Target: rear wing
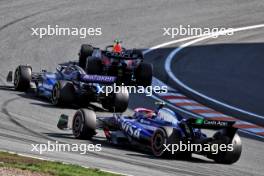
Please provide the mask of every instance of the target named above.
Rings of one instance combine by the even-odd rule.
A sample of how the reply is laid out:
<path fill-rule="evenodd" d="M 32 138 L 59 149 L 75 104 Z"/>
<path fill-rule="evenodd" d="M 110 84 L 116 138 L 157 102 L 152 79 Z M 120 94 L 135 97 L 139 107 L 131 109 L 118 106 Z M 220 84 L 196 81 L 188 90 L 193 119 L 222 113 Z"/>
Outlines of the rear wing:
<path fill-rule="evenodd" d="M 130 60 L 143 59 L 138 55 L 133 54 L 130 52 L 124 52 L 124 53 L 122 52 L 120 53 L 108 51 L 104 51 L 103 54 L 108 57 L 111 58 L 113 58 L 123 60 Z"/>
<path fill-rule="evenodd" d="M 234 128 L 233 126 L 235 123 L 235 121 L 226 121 L 214 120 L 199 118 L 191 118 L 187 120 L 187 124 L 192 127 L 194 128 L 211 129 L 219 129 L 230 128 Z"/>
<path fill-rule="evenodd" d="M 227 121 L 213 120 L 201 118 L 191 118 L 186 121 L 187 122 L 187 126 L 194 128 L 204 129 L 208 129 L 219 130 L 222 134 L 231 137 L 229 138 L 233 138 L 236 133 L 238 129 L 233 126 L 235 123 L 235 121 Z"/>
<path fill-rule="evenodd" d="M 90 75 L 85 74 L 81 75 L 80 79 L 82 82 L 89 83 L 98 83 L 107 84 L 111 84 L 115 83 L 117 78 L 114 76 L 110 76 L 94 75 Z"/>

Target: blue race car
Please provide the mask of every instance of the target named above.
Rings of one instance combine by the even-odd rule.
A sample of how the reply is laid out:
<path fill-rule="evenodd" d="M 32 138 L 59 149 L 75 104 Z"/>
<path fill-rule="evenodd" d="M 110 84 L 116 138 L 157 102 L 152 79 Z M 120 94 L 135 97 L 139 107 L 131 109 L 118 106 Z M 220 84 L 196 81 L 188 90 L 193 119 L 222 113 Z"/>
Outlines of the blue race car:
<path fill-rule="evenodd" d="M 170 156 L 190 158 L 193 152 L 194 153 L 206 156 L 211 159 L 219 163 L 230 164 L 236 162 L 240 158 L 242 147 L 240 137 L 236 133 L 237 129 L 232 126 L 236 122 L 226 121 L 219 121 L 202 119 L 184 118 L 170 109 L 163 107 L 164 103 L 158 103 L 158 107 L 156 110 L 152 110 L 144 108 L 138 108 L 134 110 L 134 116 L 124 116 L 119 114 L 115 114 L 110 117 L 97 117 L 94 111 L 83 109 L 78 110 L 75 114 L 72 121 L 72 127 L 68 128 L 68 116 L 63 114 L 61 116 L 57 125 L 59 129 L 72 129 L 74 136 L 79 139 L 91 139 L 96 133 L 96 129 L 103 129 L 106 138 L 110 143 L 123 145 L 124 144 L 139 146 L 141 148 L 147 149 L 153 153 L 156 157 L 165 156 Z M 201 131 L 202 128 L 219 130 L 211 137 L 209 137 Z M 183 151 L 179 149 L 180 145 L 189 146 L 188 150 Z M 190 146 L 205 147 L 191 150 Z M 219 151 L 219 146 L 223 148 Z M 225 146 L 229 147 L 224 149 Z"/>
<path fill-rule="evenodd" d="M 38 96 L 44 97 L 49 99 L 53 105 L 65 105 L 70 104 L 87 105 L 91 102 L 97 102 L 101 103 L 104 108 L 108 110 L 118 112 L 122 112 L 127 109 L 129 97 L 128 93 L 124 91 L 119 93 L 112 93 L 107 96 L 105 92 L 100 89 L 104 85 L 111 85 L 116 81 L 116 77 L 111 76 L 89 75 L 80 67 L 74 62 L 70 62 L 63 65 L 58 65 L 55 72 L 48 72 L 44 70 L 40 72 L 32 72 L 32 67 L 28 65 L 21 65 L 16 68 L 14 75 L 14 86 L 16 90 L 21 91 L 26 91 L 33 87 Z M 12 82 L 13 73 L 10 71 L 7 78 L 7 82 Z"/>

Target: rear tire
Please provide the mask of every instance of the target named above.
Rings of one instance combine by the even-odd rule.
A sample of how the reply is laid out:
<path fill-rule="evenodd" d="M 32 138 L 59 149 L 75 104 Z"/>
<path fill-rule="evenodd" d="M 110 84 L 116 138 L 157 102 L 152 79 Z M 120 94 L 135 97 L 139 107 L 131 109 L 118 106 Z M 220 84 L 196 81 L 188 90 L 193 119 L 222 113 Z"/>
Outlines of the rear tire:
<path fill-rule="evenodd" d="M 151 139 L 151 149 L 154 156 L 159 157 L 163 156 L 165 152 L 164 150 L 165 148 L 164 144 L 167 144 L 167 137 L 166 132 L 162 129 L 157 129 L 153 134 L 152 138 Z"/>
<path fill-rule="evenodd" d="M 14 84 L 15 90 L 21 91 L 25 91 L 29 89 L 30 88 L 30 84 L 32 75 L 32 68 L 29 66 L 20 65 L 16 68 L 15 73 L 14 80 Z"/>
<path fill-rule="evenodd" d="M 92 55 L 93 51 L 93 47 L 92 46 L 87 44 L 83 44 L 82 46 L 81 44 L 81 47 L 79 55 L 79 66 L 85 70 L 86 69 L 87 61 L 87 57 Z"/>
<path fill-rule="evenodd" d="M 178 130 L 171 127 L 163 127 L 162 129 L 166 132 L 167 140 L 167 144 L 176 145 L 176 144 L 180 145 L 180 142 L 185 142 L 180 140 L 181 138 L 180 130 L 179 132 Z M 169 158 L 177 159 L 188 160 L 191 158 L 192 158 L 192 153 L 189 151 L 179 151 L 174 150 L 176 151 L 165 151 L 163 155 Z M 170 149 L 172 150 L 175 148 L 173 147 Z"/>
<path fill-rule="evenodd" d="M 141 50 L 135 49 L 133 49 L 132 54 L 137 56 L 138 58 L 143 60 L 144 58 L 144 56 Z"/>
<path fill-rule="evenodd" d="M 232 140 L 230 137 L 224 135 L 220 132 L 217 132 L 214 136 L 215 139 L 218 140 L 222 141 L 222 143 L 227 145 L 232 144 L 233 146 L 233 151 L 220 151 L 216 154 L 210 154 L 210 158 L 214 160 L 215 160 L 215 162 L 223 164 L 232 164 L 238 161 L 241 155 L 242 149 L 242 145 L 241 140 L 238 134 L 235 134 Z"/>
<path fill-rule="evenodd" d="M 93 110 L 79 109 L 75 114 L 73 118 L 73 122 L 72 127 L 73 135 L 78 139 L 91 139 L 96 133 L 96 115 Z"/>
<path fill-rule="evenodd" d="M 103 108 L 107 109 L 112 112 L 123 112 L 127 109 L 129 101 L 129 94 L 126 89 L 123 87 L 121 88 L 126 90 L 126 91 L 122 91 L 119 93 L 112 94 L 105 98 L 102 102 L 102 104 Z"/>
<path fill-rule="evenodd" d="M 138 86 L 142 86 L 146 87 L 151 85 L 152 82 L 153 68 L 152 64 L 144 63 L 143 62 L 139 64 L 136 70 L 136 75 L 135 73 L 136 81 L 136 82 Z"/>
<path fill-rule="evenodd" d="M 86 70 L 87 74 L 96 75 L 101 75 L 102 73 L 102 65 L 101 60 L 95 58 L 91 56 L 90 55 L 87 59 L 87 61 Z"/>
<path fill-rule="evenodd" d="M 54 105 L 60 105 L 69 104 L 73 103 L 73 102 L 75 98 L 74 92 L 75 90 L 73 84 L 70 82 L 61 80 L 57 82 L 53 87 L 51 98 L 51 103 Z"/>

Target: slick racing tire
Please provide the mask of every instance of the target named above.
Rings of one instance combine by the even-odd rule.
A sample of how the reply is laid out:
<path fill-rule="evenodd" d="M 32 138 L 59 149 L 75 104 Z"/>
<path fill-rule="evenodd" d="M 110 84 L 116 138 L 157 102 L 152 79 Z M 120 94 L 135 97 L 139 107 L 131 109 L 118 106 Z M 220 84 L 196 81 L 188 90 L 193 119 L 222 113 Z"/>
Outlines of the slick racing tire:
<path fill-rule="evenodd" d="M 69 104 L 73 103 L 73 102 L 75 98 L 74 94 L 75 90 L 73 84 L 71 82 L 60 80 L 54 85 L 51 94 L 51 103 L 54 105 L 62 105 Z"/>
<path fill-rule="evenodd" d="M 136 57 L 143 60 L 144 58 L 144 56 L 141 50 L 135 49 L 132 50 L 132 55 L 138 56 Z"/>
<path fill-rule="evenodd" d="M 221 143 L 221 144 L 225 144 L 227 145 L 232 144 L 233 146 L 233 150 L 231 151 L 220 151 L 216 154 L 211 154 L 209 158 L 210 158 L 216 161 L 215 162 L 223 164 L 232 164 L 238 161 L 241 155 L 242 149 L 242 145 L 241 140 L 238 134 L 235 134 L 232 140 L 230 137 L 224 135 L 220 132 L 217 132 L 213 137 L 217 140 L 223 141 Z"/>
<path fill-rule="evenodd" d="M 79 55 L 79 66 L 85 70 L 86 68 L 87 62 L 86 64 L 87 60 L 87 57 L 91 56 L 93 52 L 93 48 L 92 46 L 87 44 L 83 44 L 82 46 L 81 44 L 81 47 Z"/>
<path fill-rule="evenodd" d="M 96 75 L 101 75 L 102 73 L 102 65 L 101 60 L 95 58 L 91 56 L 90 55 L 87 59 L 87 61 L 86 70 L 87 74 Z"/>
<path fill-rule="evenodd" d="M 32 75 L 32 68 L 29 66 L 28 66 L 21 65 L 17 67 L 15 71 L 14 80 L 14 84 L 15 90 L 21 91 L 25 91 L 30 88 L 30 84 Z"/>
<path fill-rule="evenodd" d="M 73 118 L 72 127 L 73 135 L 78 139 L 91 139 L 96 133 L 96 115 L 94 111 L 85 109 L 79 109 L 75 114 Z"/>
<path fill-rule="evenodd" d="M 151 64 L 141 62 L 136 69 L 136 73 L 135 74 L 137 86 L 142 86 L 146 87 L 151 85 L 152 81 L 153 69 L 153 65 Z"/>
<path fill-rule="evenodd" d="M 103 100 L 102 99 L 102 104 L 103 108 L 107 109 L 112 112 L 123 112 L 127 109 L 129 101 L 129 94 L 126 88 L 124 87 L 122 87 L 123 92 L 122 90 L 120 93 L 114 93 L 108 96 Z"/>
<path fill-rule="evenodd" d="M 163 145 L 167 144 L 167 140 L 168 140 L 166 133 L 163 129 L 159 128 L 153 133 L 151 140 L 151 147 L 150 145 L 153 154 L 154 156 L 159 157 L 164 156 L 165 152 L 164 149 L 165 151 L 165 146 Z"/>
<path fill-rule="evenodd" d="M 151 139 L 151 149 L 154 156 L 159 157 L 169 158 L 186 159 L 184 160 L 189 159 L 192 157 L 192 153 L 187 151 L 181 152 L 183 151 L 173 151 L 174 149 L 173 145 L 178 145 L 180 142 L 180 136 L 179 131 L 171 127 L 164 127 L 157 129 L 153 134 L 153 135 Z M 166 147 L 163 145 L 167 145 Z"/>
<path fill-rule="evenodd" d="M 181 141 L 182 142 L 185 142 L 180 140 L 181 139 L 181 135 L 179 131 L 178 130 L 173 128 L 174 127 L 163 127 L 161 128 L 165 131 L 167 138 L 167 143 L 169 147 L 167 147 L 171 150 L 166 150 L 163 155 L 169 158 L 178 159 L 182 159 L 187 160 L 191 158 L 192 157 L 192 153 L 189 151 L 184 151 L 174 150 L 177 148 L 172 146 L 175 145 L 179 145 Z"/>

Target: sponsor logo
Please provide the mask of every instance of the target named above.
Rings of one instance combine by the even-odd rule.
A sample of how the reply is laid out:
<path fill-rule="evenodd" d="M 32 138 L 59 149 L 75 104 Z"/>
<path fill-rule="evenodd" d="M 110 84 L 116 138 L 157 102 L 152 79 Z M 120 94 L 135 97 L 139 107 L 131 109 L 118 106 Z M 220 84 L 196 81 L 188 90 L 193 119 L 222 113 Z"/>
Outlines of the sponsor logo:
<path fill-rule="evenodd" d="M 228 122 L 222 121 L 216 121 L 204 120 L 204 124 L 206 125 L 219 126 L 223 127 L 224 126 L 228 126 Z"/>
<path fill-rule="evenodd" d="M 226 121 L 220 121 L 210 120 L 198 118 L 198 119 L 195 120 L 195 124 L 200 125 L 213 126 L 226 127 L 228 126 L 228 122 Z"/>
<path fill-rule="evenodd" d="M 141 129 L 137 128 L 134 124 L 133 126 L 130 122 L 124 121 L 126 122 L 122 122 L 122 128 L 126 133 L 132 137 L 139 138 L 140 138 L 140 135 Z"/>
<path fill-rule="evenodd" d="M 116 78 L 117 77 L 111 76 L 107 76 L 91 75 L 85 75 L 83 78 L 83 80 L 88 81 L 100 82 L 107 83 L 111 83 L 115 82 Z"/>

